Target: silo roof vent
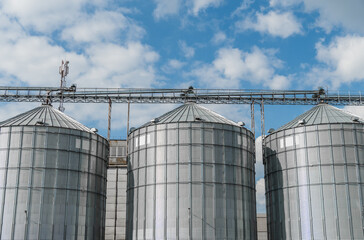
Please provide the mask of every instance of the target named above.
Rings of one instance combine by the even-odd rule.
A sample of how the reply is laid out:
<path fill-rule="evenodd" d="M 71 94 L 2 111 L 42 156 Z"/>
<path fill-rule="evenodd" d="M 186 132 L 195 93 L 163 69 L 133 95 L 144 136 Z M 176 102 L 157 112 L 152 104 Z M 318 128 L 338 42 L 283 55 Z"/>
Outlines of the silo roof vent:
<path fill-rule="evenodd" d="M 302 119 L 298 121 L 299 126 L 300 125 L 304 125 L 306 122 L 306 120 L 304 119 Z"/>
<path fill-rule="evenodd" d="M 353 116 L 352 119 L 353 122 L 360 122 L 359 119 L 359 117 Z"/>
<path fill-rule="evenodd" d="M 97 133 L 98 131 L 98 129 L 96 128 L 92 128 L 90 129 L 93 133 Z"/>
<path fill-rule="evenodd" d="M 36 125 L 45 125 L 45 123 L 43 119 L 41 118 L 40 118 L 36 121 Z"/>
<path fill-rule="evenodd" d="M 150 122 L 153 123 L 158 123 L 159 121 L 159 119 L 157 118 L 152 119 Z"/>
<path fill-rule="evenodd" d="M 270 128 L 268 131 L 269 134 L 270 132 L 270 134 L 274 132 L 276 130 L 274 128 Z"/>
<path fill-rule="evenodd" d="M 245 123 L 241 121 L 240 120 L 237 124 L 242 127 L 245 126 Z"/>

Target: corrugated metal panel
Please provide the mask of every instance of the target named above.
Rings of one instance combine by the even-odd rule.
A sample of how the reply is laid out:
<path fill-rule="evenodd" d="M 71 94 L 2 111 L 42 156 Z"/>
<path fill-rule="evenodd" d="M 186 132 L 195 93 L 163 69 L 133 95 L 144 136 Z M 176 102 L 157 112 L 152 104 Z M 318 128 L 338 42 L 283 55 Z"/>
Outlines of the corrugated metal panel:
<path fill-rule="evenodd" d="M 291 124 L 292 128 L 283 129 L 268 136 L 265 140 L 265 172 L 268 228 L 269 239 L 364 239 L 363 229 L 364 223 L 363 219 L 364 213 L 363 209 L 364 203 L 364 123 L 352 122 L 351 115 L 328 105 L 320 105 L 309 111 L 305 116 L 312 125 L 298 126 Z"/>
<path fill-rule="evenodd" d="M 290 122 L 284 125 L 277 130 L 278 131 L 304 125 L 306 126 L 311 125 L 321 124 L 338 123 L 352 123 L 355 118 L 355 123 L 364 123 L 364 120 L 359 118 L 352 114 L 330 105 L 323 103 L 321 103 L 296 118 Z M 305 124 L 302 124 L 301 120 L 304 120 Z"/>
<path fill-rule="evenodd" d="M 107 140 L 96 134 L 89 132 L 74 129 L 80 126 L 73 119 L 71 128 L 59 127 L 64 125 L 67 120 L 67 127 L 71 119 L 48 106 L 44 106 L 35 112 L 31 111 L 25 116 L 6 121 L 0 128 L 0 231 L 1 239 L 103 239 L 105 234 L 106 173 L 108 149 L 108 144 Z M 38 126 L 32 119 L 38 116 L 45 116 L 49 125 Z M 55 119 L 59 116 L 63 117 L 56 123 Z"/>
<path fill-rule="evenodd" d="M 189 102 L 157 118 L 157 124 L 171 123 L 186 122 L 196 122 L 201 121 L 199 122 L 219 123 L 237 126 L 239 127 L 238 124 L 204 107 L 192 102 Z M 155 123 L 150 122 L 143 125 L 143 127 L 155 124 Z"/>
<path fill-rule="evenodd" d="M 107 188 L 106 211 L 105 240 L 125 240 L 126 227 L 126 196 L 127 182 L 126 147 L 126 140 L 109 140 L 110 146 L 109 165 L 107 177 Z"/>
<path fill-rule="evenodd" d="M 86 132 L 93 132 L 89 128 L 85 126 L 58 110 L 54 108 L 50 105 L 43 105 L 9 119 L 2 122 L 0 122 L 0 127 L 9 126 L 41 126 L 58 127 L 70 129 L 74 129 Z"/>
<path fill-rule="evenodd" d="M 256 225 L 254 153 L 254 137 L 251 132 L 224 118 L 218 117 L 202 108 L 203 113 L 199 112 L 201 108 L 193 104 L 187 104 L 161 117 L 163 124 L 148 125 L 135 130 L 129 136 L 128 188 L 127 197 L 127 239 L 257 239 Z M 194 121 L 195 112 L 198 116 L 209 120 L 210 122 Z"/>

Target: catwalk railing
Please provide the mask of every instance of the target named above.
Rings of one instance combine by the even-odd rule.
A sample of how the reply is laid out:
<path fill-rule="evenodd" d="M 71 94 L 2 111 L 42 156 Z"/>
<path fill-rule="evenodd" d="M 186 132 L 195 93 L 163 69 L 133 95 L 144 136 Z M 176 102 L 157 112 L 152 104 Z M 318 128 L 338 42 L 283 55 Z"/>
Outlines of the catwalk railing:
<path fill-rule="evenodd" d="M 203 104 L 248 104 L 265 102 L 263 104 L 274 105 L 314 105 L 322 101 L 334 105 L 363 105 L 364 103 L 360 92 L 355 94 L 338 92 L 329 94 L 324 89 L 314 90 L 255 90 L 233 89 L 166 89 L 132 88 L 78 88 L 72 86 L 68 88 L 40 87 L 0 87 L 0 102 L 60 102 L 62 97 L 65 103 L 111 103 L 146 103 L 183 103 L 188 101 L 192 101 Z"/>

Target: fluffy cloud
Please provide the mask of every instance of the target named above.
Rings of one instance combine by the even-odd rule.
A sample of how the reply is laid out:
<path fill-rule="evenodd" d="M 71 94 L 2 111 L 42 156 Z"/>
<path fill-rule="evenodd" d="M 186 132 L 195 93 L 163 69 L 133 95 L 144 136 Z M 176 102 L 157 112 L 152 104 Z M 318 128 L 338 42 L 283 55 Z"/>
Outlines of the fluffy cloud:
<path fill-rule="evenodd" d="M 337 26 L 342 27 L 347 30 L 351 32 L 357 32 L 364 33 L 364 25 L 362 24 L 364 21 L 364 14 L 363 16 L 364 8 L 364 2 L 361 0 L 352 0 L 349 5 L 348 2 L 339 0 L 325 0 L 321 1 L 307 0 L 303 0 L 307 11 L 319 11 L 320 16 L 317 20 L 317 25 L 323 28 L 329 32 L 333 27 Z"/>
<path fill-rule="evenodd" d="M 238 105 L 240 106 L 234 105 L 213 104 L 204 105 L 204 108 L 205 107 L 212 110 L 228 119 L 233 121 L 235 122 L 239 122 L 241 121 L 245 123 L 245 128 L 250 128 L 250 107 L 247 105 Z"/>
<path fill-rule="evenodd" d="M 62 1 L 58 0 L 54 1 L 30 0 L 21 0 L 17 1 L 7 0 L 3 0 L 1 4 L 2 10 L 6 15 L 12 16 L 16 17 L 21 25 L 25 27 L 33 29 L 40 32 L 52 32 L 64 26 L 68 25 L 74 21 L 75 16 L 79 15 L 82 8 L 86 5 L 93 5 L 100 6 L 103 1 L 99 0 L 93 0 L 89 1 L 85 0 L 70 0 Z"/>
<path fill-rule="evenodd" d="M 254 47 L 251 52 L 244 52 L 236 48 L 222 48 L 217 52 L 217 56 L 211 64 L 205 64 L 193 70 L 192 75 L 196 77 L 202 84 L 210 87 L 223 88 L 239 88 L 242 81 L 247 81 L 253 84 L 263 84 L 263 85 L 273 89 L 282 89 L 289 86 L 289 80 L 287 77 L 276 74 L 275 70 L 282 67 L 282 62 L 274 56 L 274 51 L 262 50 L 256 47 Z"/>
<path fill-rule="evenodd" d="M 101 42 L 105 41 L 112 42 L 117 42 L 131 40 L 136 40 L 141 39 L 145 31 L 141 27 L 136 24 L 130 19 L 124 16 L 122 13 L 110 11 L 98 11 L 92 15 L 83 15 L 71 26 L 63 30 L 61 35 L 64 40 L 71 42 L 87 43 L 88 42 Z"/>
<path fill-rule="evenodd" d="M 364 119 L 364 106 L 345 106 L 343 110 L 347 111 L 363 119 Z"/>
<path fill-rule="evenodd" d="M 190 58 L 194 56 L 195 52 L 195 49 L 194 48 L 187 45 L 185 41 L 179 41 L 179 45 L 181 50 L 183 54 L 186 58 Z"/>
<path fill-rule="evenodd" d="M 361 23 L 364 22 L 364 15 L 362 14 L 364 11 L 364 2 L 361 0 L 351 0 L 349 5 L 347 1 L 337 0 L 319 0 L 321 1 L 313 0 L 271 0 L 269 4 L 273 7 L 291 7 L 303 3 L 305 11 L 310 13 L 315 11 L 319 13 L 319 16 L 316 20 L 316 25 L 320 27 L 329 32 L 335 27 L 341 27 L 347 31 L 352 32 L 360 33 L 364 33 L 364 25 Z"/>
<path fill-rule="evenodd" d="M 224 1 L 222 0 L 190 0 L 191 7 L 190 11 L 195 15 L 198 15 L 200 11 L 202 11 L 208 8 L 209 7 L 217 7 Z"/>
<path fill-rule="evenodd" d="M 153 13 L 153 14 L 156 19 L 160 19 L 168 16 L 171 15 L 177 14 L 179 11 L 180 6 L 181 4 L 181 0 L 155 0 L 156 5 L 157 5 Z"/>
<path fill-rule="evenodd" d="M 106 85 L 109 87 L 151 87 L 154 82 L 155 84 L 156 77 L 154 67 L 154 63 L 159 59 L 159 55 L 149 47 L 137 42 L 131 42 L 123 46 L 112 44 L 105 44 L 95 45 L 87 49 L 86 53 L 89 63 L 89 69 L 85 69 L 84 73 L 78 77 L 77 82 L 82 86 L 89 86 L 100 87 L 101 85 Z"/>
<path fill-rule="evenodd" d="M 159 20 L 160 19 L 168 17 L 166 16 L 176 15 L 178 14 L 181 8 L 186 9 L 188 13 L 193 15 L 197 17 L 199 13 L 211 7 L 219 7 L 224 0 L 190 0 L 186 1 L 176 0 L 154 0 L 156 7 L 154 10 L 153 14 L 155 18 L 155 19 Z"/>
<path fill-rule="evenodd" d="M 53 38 L 53 34 L 46 33 L 33 35 L 27 26 L 41 27 L 36 20 L 36 13 L 48 10 L 52 12 L 52 7 L 59 6 L 55 3 L 46 3 L 43 7 L 36 5 L 25 11 L 23 7 L 9 1 L 5 1 L 0 8 L 0 53 L 0 84 L 6 85 L 51 86 L 59 86 L 58 68 L 62 59 L 70 60 L 70 73 L 67 79 L 67 83 L 77 83 L 81 87 L 99 87 L 103 86 L 116 87 L 150 87 L 155 83 L 157 78 L 154 65 L 159 59 L 159 55 L 147 45 L 141 43 L 140 39 L 145 31 L 133 21 L 119 12 L 113 11 L 99 10 L 90 15 L 79 9 L 83 2 L 78 0 L 78 6 L 70 4 L 70 12 L 79 10 L 73 17 L 72 21 L 78 23 L 70 27 L 64 26 L 60 23 L 50 23 L 57 25 L 66 44 L 59 43 Z M 76 42 L 81 43 L 73 51 L 71 46 Z M 5 12 L 10 14 L 1 14 Z"/>
<path fill-rule="evenodd" d="M 256 184 L 256 195 L 257 211 L 258 213 L 262 213 L 266 211 L 266 207 L 265 190 L 265 183 L 264 178 L 262 178 L 258 180 Z"/>
<path fill-rule="evenodd" d="M 79 122 L 84 123 L 89 127 L 94 127 L 98 128 L 102 134 L 106 137 L 108 121 L 108 104 L 87 104 L 87 108 L 85 104 L 65 104 L 66 114 L 73 117 Z M 130 104 L 130 127 L 138 127 L 154 118 L 159 116 L 177 107 L 175 104 Z M 112 138 L 126 138 L 127 116 L 127 104 L 112 104 L 112 111 L 111 134 Z M 58 108 L 58 102 L 53 105 Z"/>
<path fill-rule="evenodd" d="M 166 73 L 176 73 L 174 72 L 179 71 L 187 64 L 184 62 L 180 61 L 176 59 L 170 59 L 162 68 L 162 70 Z"/>
<path fill-rule="evenodd" d="M 0 52 L 2 53 L 0 56 L 0 72 L 3 78 L 0 77 L 0 82 L 8 82 L 4 85 L 15 85 L 24 84 L 32 86 L 57 86 L 59 83 L 58 67 L 62 58 L 67 56 L 67 59 L 72 59 L 73 64 L 86 68 L 86 59 L 81 55 L 65 51 L 62 47 L 51 45 L 51 40 L 45 37 L 24 36 L 13 41 L 3 39 L 4 34 L 0 33 L 0 43 Z M 74 69 L 76 76 L 78 70 Z"/>
<path fill-rule="evenodd" d="M 364 69 L 362 65 L 364 61 L 364 37 L 350 35 L 342 37 L 336 37 L 333 41 L 326 45 L 321 42 L 317 43 L 316 46 L 317 53 L 316 58 L 321 64 L 312 68 L 307 77 L 311 80 L 311 84 L 330 84 L 333 88 L 337 88 L 341 85 L 364 80 Z"/>
<path fill-rule="evenodd" d="M 239 30 L 249 30 L 249 29 L 257 31 L 264 34 L 269 34 L 275 37 L 279 37 L 286 38 L 292 35 L 302 33 L 302 27 L 296 18 L 291 12 L 280 13 L 273 11 L 271 11 L 266 14 L 258 13 L 256 15 L 256 19 L 254 20 L 248 18 L 244 20 L 237 23 L 236 25 Z"/>
<path fill-rule="evenodd" d="M 215 34 L 212 39 L 212 42 L 215 44 L 219 44 L 224 42 L 227 38 L 225 33 L 220 31 L 216 33 Z"/>
<path fill-rule="evenodd" d="M 108 1 L 95 0 L 89 1 L 80 0 L 72 1 L 42 1 L 38 0 L 22 1 L 13 1 L 3 0 L 0 5 L 0 84 L 18 86 L 59 86 L 59 79 L 58 68 L 62 59 L 70 60 L 70 72 L 67 78 L 68 87 L 73 82 L 80 87 L 150 87 L 157 83 L 158 76 L 156 74 L 155 65 L 160 55 L 149 46 L 140 42 L 145 31 L 136 22 L 124 15 L 120 9 L 107 10 L 101 6 Z M 76 117 L 80 121 L 102 129 L 107 128 L 107 107 L 101 104 L 85 107 L 79 104 L 66 104 L 66 113 Z M 28 104 L 20 104 L 2 105 L 3 120 L 26 110 Z M 138 111 L 133 120 L 138 124 L 140 120 L 149 121 L 141 116 L 152 117 L 153 111 L 164 107 L 149 107 L 150 111 Z M 118 121 L 116 117 L 112 124 L 117 128 L 123 128 Z M 117 110 L 113 110 L 114 117 L 122 113 Z M 8 111 L 15 108 L 20 111 Z M 90 12 L 84 9 L 91 8 Z M 95 12 L 95 6 L 99 6 Z"/>

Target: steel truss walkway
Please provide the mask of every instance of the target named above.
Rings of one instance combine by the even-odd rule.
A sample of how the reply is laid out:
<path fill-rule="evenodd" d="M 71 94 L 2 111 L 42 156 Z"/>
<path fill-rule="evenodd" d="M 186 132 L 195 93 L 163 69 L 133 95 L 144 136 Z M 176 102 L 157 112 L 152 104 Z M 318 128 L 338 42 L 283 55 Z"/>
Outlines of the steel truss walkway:
<path fill-rule="evenodd" d="M 364 102 L 360 93 L 352 95 L 351 93 L 345 94 L 336 93 L 328 94 L 324 89 L 314 90 L 248 90 L 234 89 L 230 90 L 226 89 L 194 89 L 191 87 L 188 89 L 158 89 L 136 88 L 78 88 L 72 86 L 68 88 L 36 87 L 0 87 L 0 102 L 60 102 L 61 100 L 65 103 L 110 103 L 145 103 L 183 103 L 187 101 L 192 101 L 203 104 L 246 104 L 259 103 L 263 102 L 267 105 L 313 105 L 322 101 L 334 105 L 363 105 Z"/>

